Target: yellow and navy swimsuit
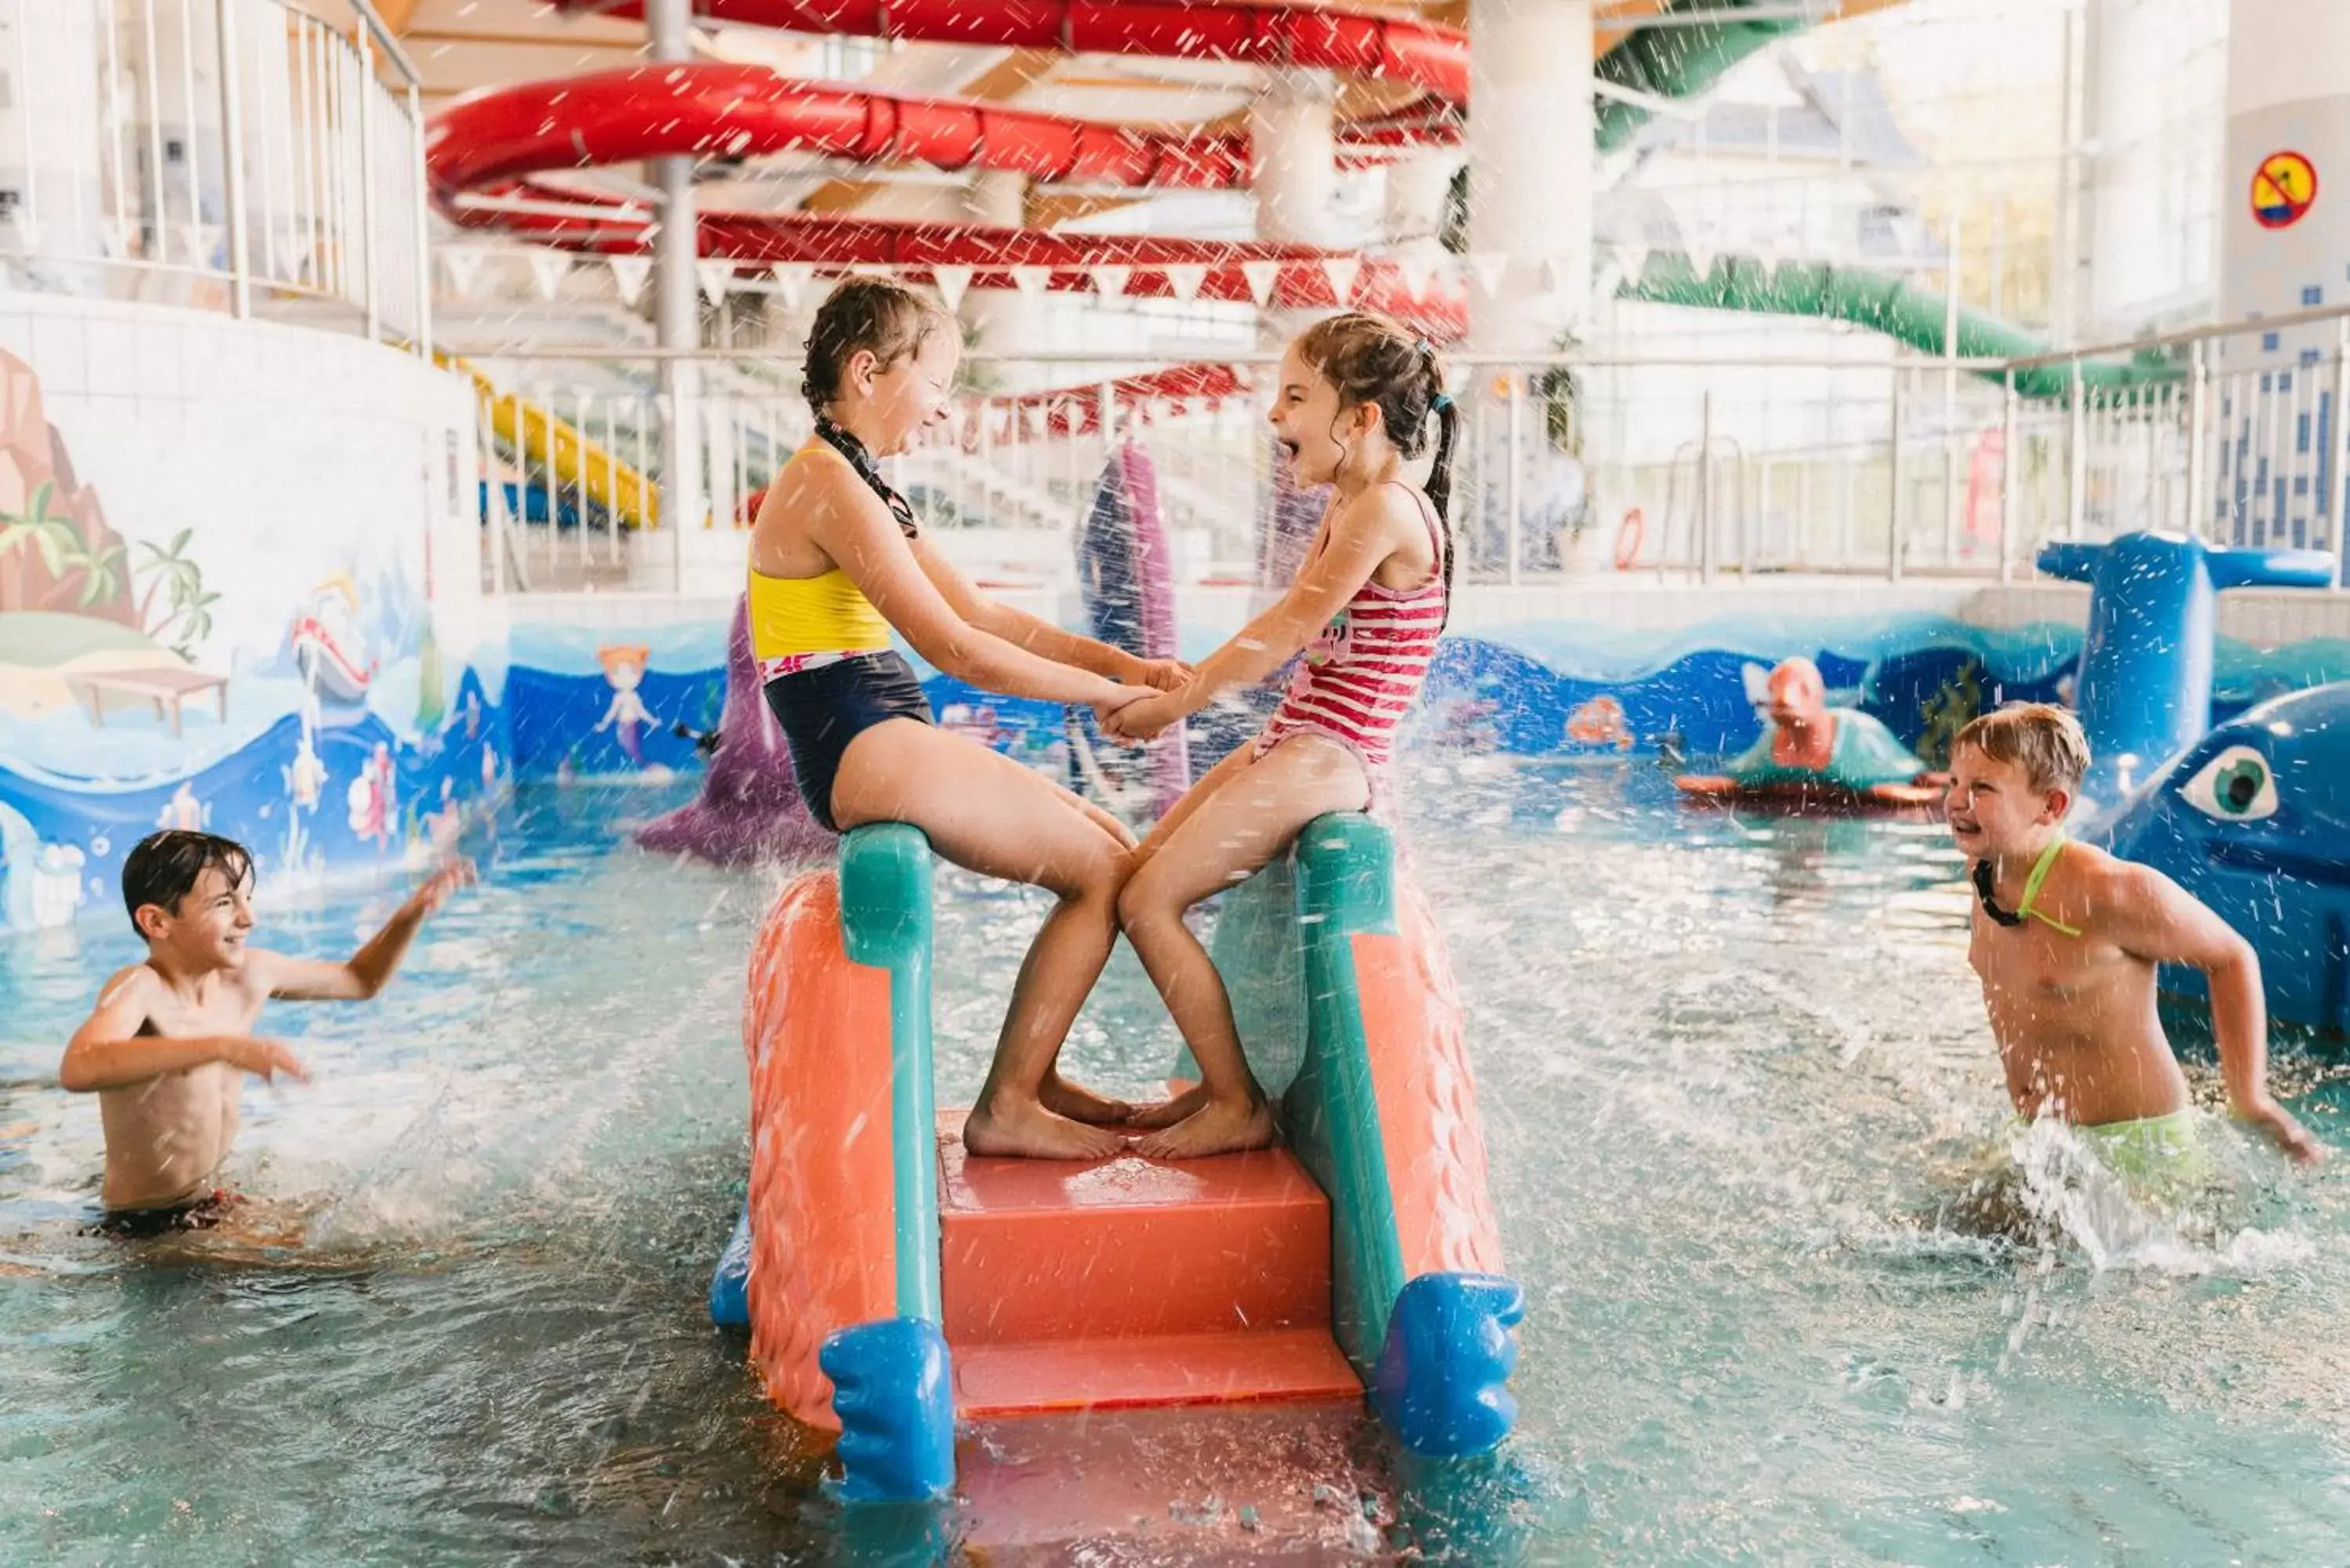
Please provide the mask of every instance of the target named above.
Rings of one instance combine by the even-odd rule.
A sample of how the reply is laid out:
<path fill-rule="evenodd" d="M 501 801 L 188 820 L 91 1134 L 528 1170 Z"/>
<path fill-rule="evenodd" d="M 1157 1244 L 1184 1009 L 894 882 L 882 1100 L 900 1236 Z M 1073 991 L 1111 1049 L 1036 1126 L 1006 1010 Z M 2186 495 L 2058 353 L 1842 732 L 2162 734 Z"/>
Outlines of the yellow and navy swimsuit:
<path fill-rule="evenodd" d="M 889 624 L 846 574 L 837 567 L 811 579 L 775 577 L 752 568 L 747 576 L 747 613 L 754 657 L 760 666 L 764 694 L 788 742 L 800 794 L 817 822 L 830 831 L 839 831 L 830 808 L 833 783 L 846 749 L 864 731 L 895 717 L 932 722 L 932 713 L 909 662 L 890 646 Z M 819 415 L 816 436 L 844 456 L 889 510 L 909 539 L 918 533 L 910 505 L 888 484 L 870 455 L 855 436 Z"/>

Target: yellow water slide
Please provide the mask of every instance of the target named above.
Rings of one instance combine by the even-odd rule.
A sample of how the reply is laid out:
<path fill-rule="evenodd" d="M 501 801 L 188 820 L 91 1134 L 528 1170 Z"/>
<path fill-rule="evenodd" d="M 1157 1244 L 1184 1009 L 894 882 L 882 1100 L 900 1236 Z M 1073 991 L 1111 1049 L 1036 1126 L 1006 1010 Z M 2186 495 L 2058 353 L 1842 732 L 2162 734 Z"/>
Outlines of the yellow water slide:
<path fill-rule="evenodd" d="M 494 434 L 503 445 L 546 469 L 560 485 L 599 505 L 620 525 L 641 528 L 659 526 L 659 499 L 656 486 L 646 477 L 542 405 L 500 390 L 483 374 L 466 362 L 436 356 L 443 365 L 470 375 L 490 419 Z"/>

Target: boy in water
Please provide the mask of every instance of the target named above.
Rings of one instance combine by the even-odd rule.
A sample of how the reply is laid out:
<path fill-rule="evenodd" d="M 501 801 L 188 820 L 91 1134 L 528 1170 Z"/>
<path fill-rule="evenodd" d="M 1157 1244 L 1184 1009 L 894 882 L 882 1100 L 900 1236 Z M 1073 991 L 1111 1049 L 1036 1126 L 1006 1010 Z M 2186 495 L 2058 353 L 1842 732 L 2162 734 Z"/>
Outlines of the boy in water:
<path fill-rule="evenodd" d="M 252 926 L 253 865 L 248 850 L 228 839 L 199 832 L 170 830 L 148 836 L 125 858 L 121 884 L 131 923 L 149 946 L 147 960 L 111 977 L 64 1054 L 58 1077 L 68 1091 L 99 1093 L 107 1150 L 101 1231 L 132 1237 L 215 1226 L 235 1204 L 236 1196 L 212 1185 L 239 1128 L 243 1075 L 307 1080 L 301 1062 L 282 1044 L 251 1033 L 266 1000 L 365 1000 L 377 994 L 390 977 L 424 919 L 474 875 L 464 860 L 448 862 L 414 892 L 374 938 L 345 962 L 299 960 L 245 946 Z"/>
<path fill-rule="evenodd" d="M 2090 759 L 2085 737 L 2071 713 L 2048 704 L 2013 704 L 1974 719 L 1954 739 L 1947 820 L 1959 846 L 1970 857 L 1975 894 L 1970 949 L 2015 1109 L 2022 1117 L 2052 1116 L 2071 1124 L 2116 1174 L 2138 1186 L 2171 1186 L 2201 1164 L 2187 1084 L 2157 1017 L 2157 966 L 2191 965 L 2206 976 L 2222 1071 L 2235 1118 L 2258 1128 L 2295 1161 L 2314 1165 L 2325 1157 L 2321 1144 L 2268 1094 L 2265 1067 L 2267 1025 L 2258 958 L 2244 938 L 2160 872 L 2066 839 L 2062 826 Z"/>

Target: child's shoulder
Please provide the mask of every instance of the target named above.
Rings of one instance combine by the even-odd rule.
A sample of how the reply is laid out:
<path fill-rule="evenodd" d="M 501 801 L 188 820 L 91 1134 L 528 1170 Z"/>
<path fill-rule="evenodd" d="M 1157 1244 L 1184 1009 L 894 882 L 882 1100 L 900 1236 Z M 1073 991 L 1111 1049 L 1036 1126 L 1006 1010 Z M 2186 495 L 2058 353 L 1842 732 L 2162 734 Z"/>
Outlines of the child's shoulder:
<path fill-rule="evenodd" d="M 133 1008 L 143 1013 L 161 995 L 161 979 L 151 965 L 143 961 L 119 970 L 106 980 L 99 989 L 93 1002 L 93 1012 L 113 1012 Z"/>
<path fill-rule="evenodd" d="M 1351 528 L 1382 529 L 1408 524 L 1414 529 L 1419 529 L 1426 502 L 1420 492 L 1405 482 L 1398 481 L 1368 486 L 1343 504 L 1334 519 L 1335 525 Z"/>
<path fill-rule="evenodd" d="M 2153 867 L 2120 857 L 2097 846 L 2075 840 L 2069 843 L 2063 857 L 2063 889 L 2073 900 L 2083 902 L 2092 910 L 2100 906 L 2127 911 L 2160 897 L 2172 884 L 2166 875 Z"/>

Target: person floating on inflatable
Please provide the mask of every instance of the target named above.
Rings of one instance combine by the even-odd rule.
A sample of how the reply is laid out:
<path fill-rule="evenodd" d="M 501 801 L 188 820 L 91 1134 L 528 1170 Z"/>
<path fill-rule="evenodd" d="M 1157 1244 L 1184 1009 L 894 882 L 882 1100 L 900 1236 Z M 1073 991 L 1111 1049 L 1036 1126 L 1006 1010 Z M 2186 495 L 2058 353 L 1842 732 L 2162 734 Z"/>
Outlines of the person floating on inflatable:
<path fill-rule="evenodd" d="M 1856 804 L 1907 805 L 1931 804 L 1939 794 L 1929 769 L 1876 718 L 1856 709 L 1828 707 L 1822 673 L 1811 659 L 1796 656 L 1773 669 L 1766 683 L 1768 728 L 1753 744 L 1730 762 L 1723 775 L 1682 775 L 1674 782 L 1686 794 L 1711 797 L 1794 797 L 1802 800 L 1846 798 Z"/>

